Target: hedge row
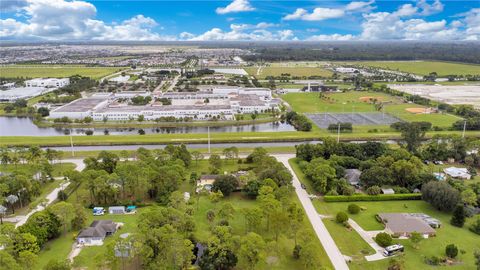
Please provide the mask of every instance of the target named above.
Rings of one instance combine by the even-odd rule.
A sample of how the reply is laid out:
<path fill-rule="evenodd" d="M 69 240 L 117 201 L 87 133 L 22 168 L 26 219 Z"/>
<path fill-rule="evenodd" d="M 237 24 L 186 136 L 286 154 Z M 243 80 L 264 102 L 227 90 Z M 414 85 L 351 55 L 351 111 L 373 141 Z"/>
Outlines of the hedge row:
<path fill-rule="evenodd" d="M 408 194 L 390 194 L 368 195 L 363 195 L 341 196 L 343 195 L 335 196 L 330 195 L 324 196 L 324 202 L 341 202 L 364 201 L 381 201 L 404 200 L 421 200 L 421 193 L 410 193 Z"/>

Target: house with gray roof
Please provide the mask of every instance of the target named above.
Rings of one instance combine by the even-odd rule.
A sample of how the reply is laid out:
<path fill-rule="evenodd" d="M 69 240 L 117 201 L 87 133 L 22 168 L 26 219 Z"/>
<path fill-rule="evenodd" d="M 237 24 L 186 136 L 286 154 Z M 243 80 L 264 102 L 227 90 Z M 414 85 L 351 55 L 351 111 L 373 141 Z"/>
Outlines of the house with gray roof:
<path fill-rule="evenodd" d="M 423 218 L 417 215 L 406 213 L 379 213 L 378 216 L 379 220 L 385 225 L 385 231 L 390 234 L 396 237 L 410 237 L 413 232 L 419 233 L 425 238 L 435 236 L 436 232 Z"/>
<path fill-rule="evenodd" d="M 109 236 L 115 233 L 117 229 L 117 224 L 110 220 L 94 220 L 89 227 L 82 230 L 77 237 L 77 243 L 81 245 L 91 246 L 98 245 L 103 245 L 103 240 L 104 242 L 105 237 Z"/>

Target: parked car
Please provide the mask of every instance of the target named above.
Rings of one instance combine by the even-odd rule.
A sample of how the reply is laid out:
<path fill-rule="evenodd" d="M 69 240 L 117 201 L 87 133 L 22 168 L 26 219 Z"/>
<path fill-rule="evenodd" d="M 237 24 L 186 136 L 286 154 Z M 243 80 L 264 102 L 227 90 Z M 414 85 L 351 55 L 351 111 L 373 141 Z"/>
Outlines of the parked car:
<path fill-rule="evenodd" d="M 302 189 L 306 190 L 306 186 L 302 183 L 301 184 Z"/>

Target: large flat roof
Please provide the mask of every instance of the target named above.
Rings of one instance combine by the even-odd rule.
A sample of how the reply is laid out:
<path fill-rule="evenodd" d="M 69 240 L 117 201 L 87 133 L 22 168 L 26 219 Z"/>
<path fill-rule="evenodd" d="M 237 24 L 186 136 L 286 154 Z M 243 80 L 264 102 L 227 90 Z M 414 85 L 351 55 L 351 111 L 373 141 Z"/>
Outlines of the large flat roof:
<path fill-rule="evenodd" d="M 54 112 L 83 112 L 94 109 L 95 107 L 106 100 L 106 98 L 102 97 L 92 97 L 88 98 L 83 98 L 75 100 L 70 103 L 56 109 L 52 111 Z"/>
<path fill-rule="evenodd" d="M 386 227 L 395 234 L 399 234 L 417 232 L 423 234 L 434 234 L 435 230 L 431 227 L 424 221 L 420 218 L 408 213 L 379 213 L 378 215 L 383 221 Z"/>

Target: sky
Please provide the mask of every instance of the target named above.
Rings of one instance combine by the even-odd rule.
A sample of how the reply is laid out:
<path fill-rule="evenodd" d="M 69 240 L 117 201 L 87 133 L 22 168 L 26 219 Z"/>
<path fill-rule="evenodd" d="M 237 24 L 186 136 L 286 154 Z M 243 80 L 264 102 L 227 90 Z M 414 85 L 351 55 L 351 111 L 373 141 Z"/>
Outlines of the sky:
<path fill-rule="evenodd" d="M 264 1 L 244 0 L 212 1 L 181 1 L 151 0 L 147 1 L 107 0 L 97 1 L 37 0 L 0 0 L 0 40 L 29 41 L 168 41 L 172 40 L 217 41 L 227 40 L 278 41 L 303 40 L 308 41 L 393 40 L 455 41 L 466 40 L 480 40 L 480 0 L 472 1 L 438 0 L 400 1 Z"/>

